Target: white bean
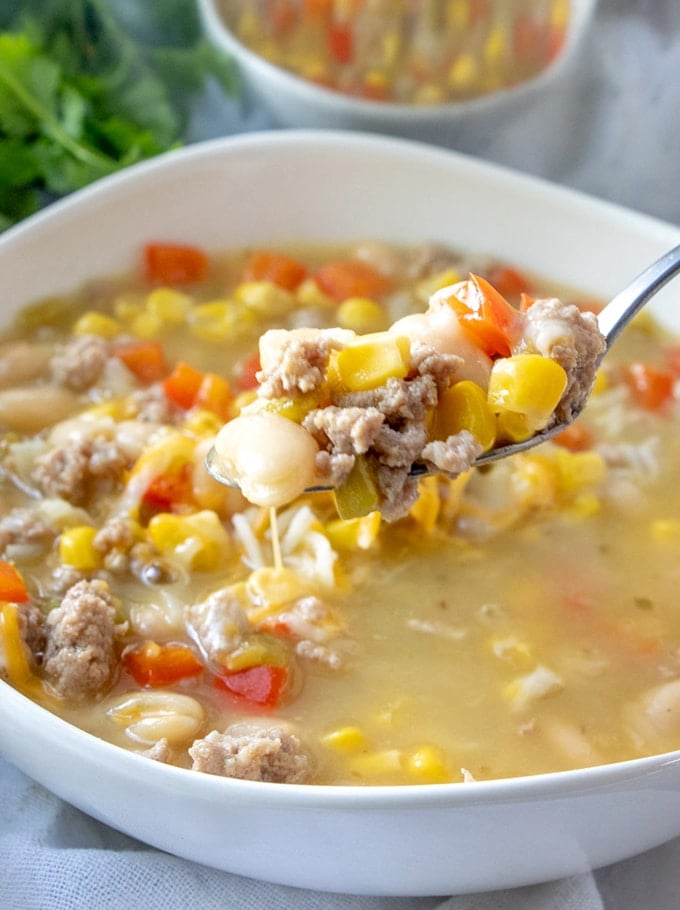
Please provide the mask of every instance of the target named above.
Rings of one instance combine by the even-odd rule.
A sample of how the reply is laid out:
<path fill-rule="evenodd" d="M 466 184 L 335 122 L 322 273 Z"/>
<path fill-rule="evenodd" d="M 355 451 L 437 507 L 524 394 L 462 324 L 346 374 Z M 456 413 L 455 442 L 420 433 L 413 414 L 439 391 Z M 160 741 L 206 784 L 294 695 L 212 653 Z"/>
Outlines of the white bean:
<path fill-rule="evenodd" d="M 260 506 L 281 506 L 293 500 L 315 481 L 315 457 L 318 451 L 317 443 L 300 425 L 273 413 L 262 412 L 239 416 L 225 425 L 214 440 L 221 471 L 238 483 L 244 496 L 251 502 Z"/>
<path fill-rule="evenodd" d="M 79 398 L 72 392 L 64 388 L 52 386 L 10 388 L 0 391 L 0 425 L 7 429 L 22 433 L 34 433 L 47 426 L 51 426 L 73 414 L 80 406 Z"/>
<path fill-rule="evenodd" d="M 52 345 L 16 341 L 18 342 L 9 342 L 0 347 L 0 388 L 17 385 L 19 383 L 26 382 L 47 374 L 49 363 L 53 350 Z"/>
<path fill-rule="evenodd" d="M 199 702 L 188 696 L 164 690 L 142 691 L 122 696 L 106 713 L 117 725 L 124 728 L 127 735 L 138 742 L 153 744 L 165 739 L 173 745 L 188 741 L 196 736 L 204 721 L 204 711 Z"/>

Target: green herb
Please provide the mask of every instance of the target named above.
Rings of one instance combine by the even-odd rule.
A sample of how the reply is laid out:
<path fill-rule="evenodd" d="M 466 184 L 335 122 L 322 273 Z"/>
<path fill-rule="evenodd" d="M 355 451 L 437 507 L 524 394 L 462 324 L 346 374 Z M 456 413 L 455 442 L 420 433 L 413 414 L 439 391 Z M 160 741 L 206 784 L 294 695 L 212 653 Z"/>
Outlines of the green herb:
<path fill-rule="evenodd" d="M 116 170 L 180 145 L 186 135 L 192 99 L 214 78 L 228 94 L 236 91 L 235 67 L 204 39 L 193 0 L 3 0 L 0 4 L 0 231 L 32 212 L 46 199 L 68 193 Z"/>

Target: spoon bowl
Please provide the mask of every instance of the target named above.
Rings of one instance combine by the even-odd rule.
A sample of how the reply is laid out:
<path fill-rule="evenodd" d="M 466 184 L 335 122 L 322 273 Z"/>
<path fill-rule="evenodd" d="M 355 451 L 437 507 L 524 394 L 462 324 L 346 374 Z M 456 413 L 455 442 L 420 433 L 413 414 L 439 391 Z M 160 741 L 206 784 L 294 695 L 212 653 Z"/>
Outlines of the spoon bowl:
<path fill-rule="evenodd" d="M 597 317 L 600 330 L 606 342 L 605 347 L 597 362 L 598 366 L 618 336 L 638 313 L 680 270 L 680 244 L 660 257 L 648 266 L 601 310 Z M 473 463 L 475 467 L 484 465 L 530 449 L 550 439 L 561 432 L 575 420 L 585 405 L 585 399 L 579 410 L 573 411 L 569 420 L 557 421 L 525 440 L 499 445 L 477 456 Z M 206 467 L 210 475 L 221 484 L 237 488 L 239 483 L 223 471 L 218 454 L 213 445 L 206 456 Z M 411 466 L 409 477 L 424 477 L 434 472 L 428 465 L 417 462 Z M 306 492 L 319 492 L 331 489 L 327 486 L 308 487 Z"/>

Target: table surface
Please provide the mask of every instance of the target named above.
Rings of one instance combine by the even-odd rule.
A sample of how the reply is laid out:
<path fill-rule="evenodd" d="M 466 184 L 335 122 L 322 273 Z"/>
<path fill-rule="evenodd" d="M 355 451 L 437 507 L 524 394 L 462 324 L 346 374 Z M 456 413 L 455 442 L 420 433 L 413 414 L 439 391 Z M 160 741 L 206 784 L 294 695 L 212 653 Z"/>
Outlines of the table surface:
<path fill-rule="evenodd" d="M 325 910 L 389 910 L 443 908 L 447 910 L 543 910 L 633 910 L 666 910 L 678 906 L 680 885 L 680 840 L 595 873 L 545 885 L 492 894 L 441 898 L 385 898 L 319 894 L 247 880 L 162 854 L 95 821 L 61 801 L 0 759 L 0 910 L 60 910 L 68 908 L 224 908 L 289 907 Z M 600 0 L 593 24 L 568 75 L 515 124 L 457 141 L 456 149 L 560 183 L 680 225 L 680 0 Z M 225 103 L 216 91 L 208 91 L 194 112 L 191 141 L 240 132 L 276 128 L 271 118 L 250 99 Z"/>

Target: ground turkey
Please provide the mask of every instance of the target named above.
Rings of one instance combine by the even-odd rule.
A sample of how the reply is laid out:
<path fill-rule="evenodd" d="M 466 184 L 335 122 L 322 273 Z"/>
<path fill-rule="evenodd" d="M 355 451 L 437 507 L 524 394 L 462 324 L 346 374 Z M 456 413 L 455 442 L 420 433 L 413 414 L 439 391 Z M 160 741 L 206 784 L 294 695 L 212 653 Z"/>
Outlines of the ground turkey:
<path fill-rule="evenodd" d="M 278 727 L 260 728 L 244 724 L 234 724 L 223 733 L 213 731 L 204 738 L 195 741 L 188 751 L 193 760 L 192 769 L 198 771 L 226 777 L 264 782 L 301 784 L 309 781 L 312 771 L 312 762 L 297 736 Z"/>
<path fill-rule="evenodd" d="M 74 504 L 84 503 L 93 493 L 110 491 L 120 482 L 125 471 L 131 467 L 135 460 L 114 440 L 102 434 L 73 439 L 64 445 L 53 448 L 37 459 L 33 475 L 34 480 L 46 495 L 65 499 Z"/>
<path fill-rule="evenodd" d="M 205 601 L 189 606 L 186 611 L 186 621 L 190 631 L 209 660 L 214 663 L 226 665 L 230 655 L 242 642 L 251 629 L 250 624 L 241 604 L 228 587 L 214 592 Z"/>
<path fill-rule="evenodd" d="M 57 353 L 51 358 L 50 367 L 53 379 L 59 384 L 76 392 L 86 391 L 98 381 L 106 366 L 110 353 L 110 344 L 99 336 L 85 335 L 68 343 Z"/>
<path fill-rule="evenodd" d="M 43 661 L 43 671 L 46 679 L 58 694 L 70 700 L 77 700 L 98 692 L 107 687 L 112 679 L 116 663 L 115 642 L 116 634 L 115 613 L 115 602 L 105 580 L 80 580 L 68 590 L 59 607 L 54 608 L 45 619 L 46 643 Z"/>

